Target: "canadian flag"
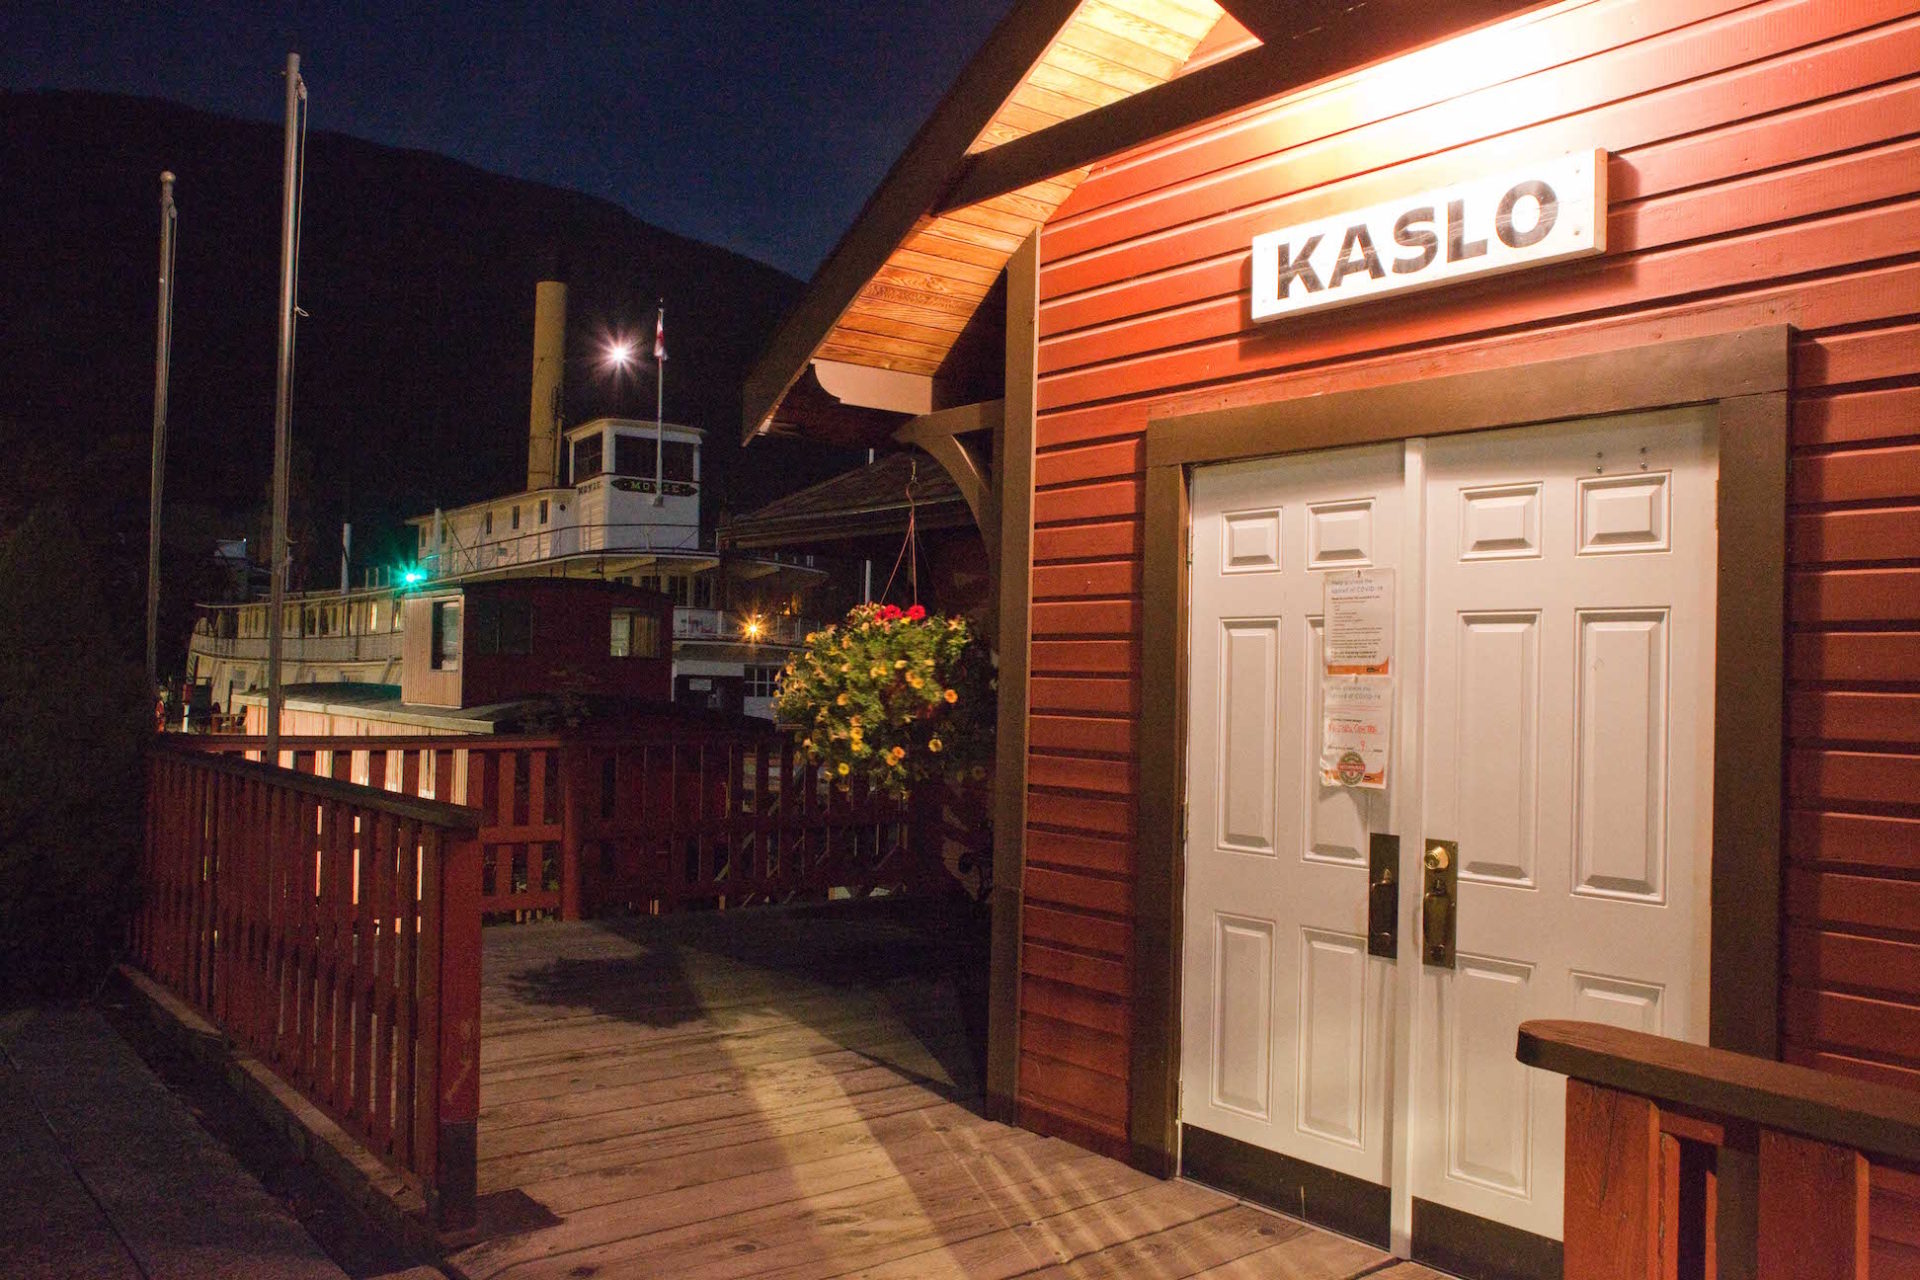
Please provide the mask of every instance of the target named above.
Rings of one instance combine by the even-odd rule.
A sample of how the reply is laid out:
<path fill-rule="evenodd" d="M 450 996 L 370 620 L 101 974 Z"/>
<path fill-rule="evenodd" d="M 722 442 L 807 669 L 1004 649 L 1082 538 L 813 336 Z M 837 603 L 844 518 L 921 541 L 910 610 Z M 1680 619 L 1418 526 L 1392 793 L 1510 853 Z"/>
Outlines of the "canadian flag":
<path fill-rule="evenodd" d="M 667 357 L 667 353 L 664 340 L 664 307 L 657 309 L 656 320 L 656 328 L 653 355 L 656 361 L 664 361 Z"/>

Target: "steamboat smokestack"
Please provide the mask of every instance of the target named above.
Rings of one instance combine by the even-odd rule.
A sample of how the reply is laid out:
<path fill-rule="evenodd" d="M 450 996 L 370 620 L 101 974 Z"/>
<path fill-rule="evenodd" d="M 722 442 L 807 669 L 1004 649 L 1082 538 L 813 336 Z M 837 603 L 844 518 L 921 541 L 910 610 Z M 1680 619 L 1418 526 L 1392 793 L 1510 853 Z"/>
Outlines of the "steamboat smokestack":
<path fill-rule="evenodd" d="M 528 490 L 535 490 L 554 486 L 559 480 L 561 428 L 567 299 L 567 285 L 550 280 L 537 283 L 533 352 L 531 407 L 528 447 Z"/>

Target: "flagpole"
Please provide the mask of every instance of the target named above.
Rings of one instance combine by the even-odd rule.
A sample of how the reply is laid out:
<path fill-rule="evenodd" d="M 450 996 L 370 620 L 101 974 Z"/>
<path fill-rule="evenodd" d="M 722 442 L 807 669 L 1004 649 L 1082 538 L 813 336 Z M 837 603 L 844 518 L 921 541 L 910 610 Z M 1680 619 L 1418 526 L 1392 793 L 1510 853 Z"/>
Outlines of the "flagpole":
<path fill-rule="evenodd" d="M 656 443 L 655 490 L 653 505 L 660 506 L 664 505 L 665 481 L 663 470 L 664 388 L 664 371 L 666 359 L 664 340 L 664 303 L 662 299 L 657 310 L 656 323 L 655 359 L 656 363 Z"/>
<path fill-rule="evenodd" d="M 296 249 L 299 185 L 296 169 L 299 157 L 297 118 L 305 90 L 299 72 L 299 56 L 292 52 L 287 57 L 285 110 L 283 232 L 274 448 L 269 616 L 268 621 L 268 717 L 264 763 L 277 766 L 284 699 L 282 680 L 282 639 L 289 558 L 287 525 L 289 493 L 290 403 L 294 332 Z"/>
<path fill-rule="evenodd" d="M 150 694 L 158 685 L 157 638 L 161 536 L 162 501 L 167 453 L 167 420 L 170 361 L 172 296 L 177 216 L 173 195 L 175 176 L 171 171 L 162 171 L 161 178 L 161 227 L 150 499 L 150 536 L 147 593 L 146 667 Z"/>

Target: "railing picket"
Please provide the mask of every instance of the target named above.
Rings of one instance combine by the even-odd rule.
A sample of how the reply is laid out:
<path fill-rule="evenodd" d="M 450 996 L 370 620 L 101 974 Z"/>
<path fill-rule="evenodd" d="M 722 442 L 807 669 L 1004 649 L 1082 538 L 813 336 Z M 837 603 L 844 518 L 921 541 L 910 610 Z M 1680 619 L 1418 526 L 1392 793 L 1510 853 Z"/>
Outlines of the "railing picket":
<path fill-rule="evenodd" d="M 1870 1179 L 1867 1159 L 1860 1151 L 1764 1128 L 1759 1134 L 1759 1187 L 1758 1280 L 1868 1280 Z"/>
<path fill-rule="evenodd" d="M 405 1165 L 413 1160 L 416 1129 L 410 1120 L 417 1112 L 415 1064 L 416 1054 L 416 996 L 419 980 L 419 939 L 421 823 L 407 819 L 399 824 L 396 894 L 398 907 L 395 926 L 397 957 L 394 987 L 395 1091 L 394 1156 Z"/>
<path fill-rule="evenodd" d="M 376 1153 L 384 1155 L 392 1149 L 392 1072 L 396 995 L 394 978 L 398 955 L 394 929 L 399 907 L 395 899 L 396 841 L 395 820 L 386 813 L 373 814 L 373 874 L 372 899 L 376 916 L 375 935 L 377 939 L 374 986 L 373 1092 L 370 1124 Z"/>

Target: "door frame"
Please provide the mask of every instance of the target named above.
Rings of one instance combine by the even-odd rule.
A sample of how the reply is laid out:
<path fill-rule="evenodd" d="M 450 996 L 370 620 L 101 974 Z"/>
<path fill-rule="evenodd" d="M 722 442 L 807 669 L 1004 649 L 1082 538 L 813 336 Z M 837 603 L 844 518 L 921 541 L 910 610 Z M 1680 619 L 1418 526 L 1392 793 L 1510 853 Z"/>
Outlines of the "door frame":
<path fill-rule="evenodd" d="M 1709 1018 L 1709 1044 L 1769 1058 L 1777 1056 L 1783 761 L 1786 512 L 1791 328 L 1784 324 L 1372 387 L 1149 419 L 1146 442 L 1137 873 L 1134 886 L 1133 1009 L 1129 1135 L 1134 1164 L 1168 1177 L 1177 1172 L 1187 723 L 1190 478 L 1193 466 L 1333 448 L 1697 405 L 1715 408 L 1719 459 L 1716 636 L 1741 636 L 1740 645 L 1716 644 Z"/>

